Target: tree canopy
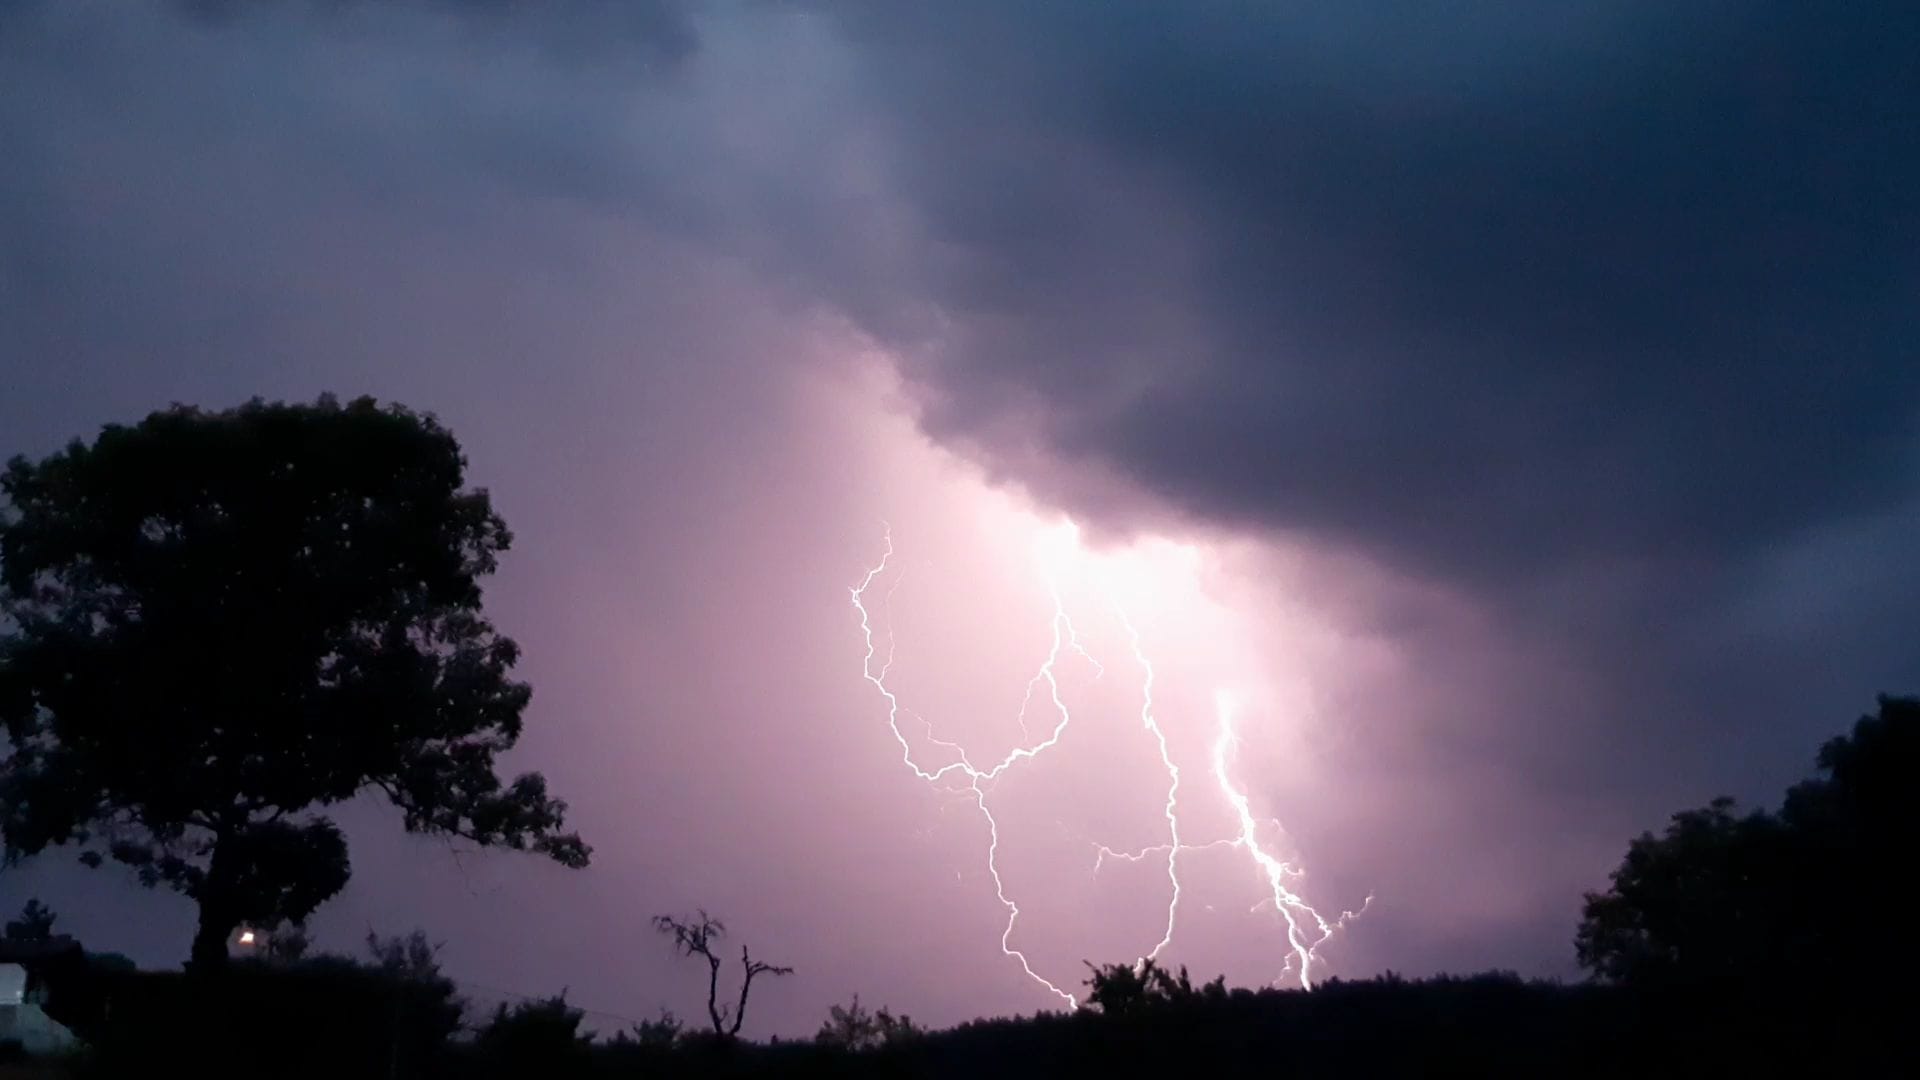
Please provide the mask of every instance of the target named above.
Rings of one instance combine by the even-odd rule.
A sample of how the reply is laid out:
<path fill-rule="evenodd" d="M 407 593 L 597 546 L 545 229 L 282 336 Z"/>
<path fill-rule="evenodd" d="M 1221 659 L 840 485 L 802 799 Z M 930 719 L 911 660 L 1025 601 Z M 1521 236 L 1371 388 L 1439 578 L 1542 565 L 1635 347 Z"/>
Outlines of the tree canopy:
<path fill-rule="evenodd" d="M 585 866 L 589 852 L 536 772 L 503 783 L 494 760 L 518 741 L 531 688 L 509 676 L 520 650 L 481 614 L 481 583 L 511 539 L 484 490 L 463 487 L 465 460 L 453 435 L 431 417 L 364 397 L 344 405 L 327 396 L 312 404 L 253 403 L 217 413 L 179 405 L 37 461 L 14 457 L 0 482 L 0 723 L 11 753 L 0 765 L 0 820 L 8 860 L 71 843 L 91 866 L 109 858 L 134 868 L 145 885 L 169 885 L 200 905 L 195 961 L 217 963 L 236 925 L 301 919 L 344 886 L 350 872 L 345 838 L 321 809 L 372 790 L 399 807 L 405 829 L 544 854 L 569 867 Z"/>
<path fill-rule="evenodd" d="M 900 1044 L 926 1034 L 906 1014 L 896 1015 L 885 1005 L 873 1011 L 864 1006 L 856 993 L 848 1005 L 830 1005 L 828 1018 L 815 1035 L 815 1044 L 845 1051 L 865 1051 Z"/>
<path fill-rule="evenodd" d="M 1192 982 L 1185 966 L 1181 967 L 1176 975 L 1149 958 L 1132 965 L 1113 964 L 1097 965 L 1087 962 L 1090 973 L 1085 1007 L 1092 1007 L 1109 1016 L 1131 1015 L 1140 1011 L 1172 1004 L 1185 1005 L 1200 1001 L 1218 1001 L 1227 995 L 1224 975 L 1197 987 Z"/>
<path fill-rule="evenodd" d="M 12 941 L 43 942 L 51 939 L 54 924 L 57 920 L 57 914 L 37 898 L 30 898 L 18 918 L 6 922 L 4 928 L 4 939 Z"/>
<path fill-rule="evenodd" d="M 1870 986 L 1874 971 L 1908 969 L 1916 953 L 1904 910 L 1904 856 L 1920 846 L 1920 801 L 1914 796 L 1920 775 L 1920 697 L 1881 697 L 1875 714 L 1860 718 L 1851 732 L 1826 742 L 1817 758 L 1818 775 L 1790 788 L 1780 811 L 1738 814 L 1730 798 L 1674 815 L 1664 835 L 1645 834 L 1633 841 L 1607 892 L 1588 895 L 1576 942 L 1580 962 L 1602 980 L 1648 985 L 1790 978 Z"/>

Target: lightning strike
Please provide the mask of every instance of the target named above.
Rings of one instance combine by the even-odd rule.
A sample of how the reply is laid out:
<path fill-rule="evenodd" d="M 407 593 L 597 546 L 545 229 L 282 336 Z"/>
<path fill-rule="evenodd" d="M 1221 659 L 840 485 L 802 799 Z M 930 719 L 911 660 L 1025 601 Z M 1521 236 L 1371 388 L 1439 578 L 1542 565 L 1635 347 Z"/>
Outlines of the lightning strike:
<path fill-rule="evenodd" d="M 1162 937 L 1144 959 L 1156 959 L 1170 944 L 1174 933 L 1181 891 L 1177 860 L 1182 847 L 1176 810 L 1180 781 L 1180 772 L 1170 753 L 1166 736 L 1153 715 L 1153 689 L 1155 673 L 1151 663 L 1143 652 L 1138 631 L 1119 603 L 1112 601 L 1113 609 L 1126 631 L 1134 658 L 1144 671 L 1141 714 L 1142 725 L 1155 739 L 1158 752 L 1169 779 L 1164 811 L 1169 831 L 1169 843 L 1167 847 L 1167 870 L 1171 888 L 1165 929 Z"/>
<path fill-rule="evenodd" d="M 888 658 L 878 674 L 872 669 L 876 651 L 869 612 L 864 603 L 864 593 L 885 570 L 894 553 L 890 527 L 886 529 L 883 559 L 868 571 L 860 585 L 851 589 L 851 601 L 859 613 L 866 648 L 862 675 L 887 701 L 889 726 L 902 751 L 902 761 L 923 780 L 935 784 L 956 773 L 964 777 L 989 831 L 987 866 L 998 899 L 1008 912 L 1000 941 L 1001 952 L 1017 961 L 1030 978 L 1066 1002 L 1069 1009 L 1077 1007 L 1077 997 L 1034 971 L 1026 955 L 1011 942 L 1021 912 L 1016 902 L 1008 895 L 998 867 L 999 825 L 988 804 L 986 786 L 1020 761 L 1032 759 L 1056 745 L 1071 722 L 1071 714 L 1061 694 L 1055 670 L 1063 644 L 1093 664 L 1097 671 L 1104 672 L 1082 645 L 1053 580 L 1048 583 L 1055 607 L 1051 625 L 1051 647 L 1046 659 L 1028 684 L 1019 715 L 1023 731 L 1027 730 L 1026 716 L 1036 687 L 1043 682 L 1058 718 L 1048 738 L 1031 746 L 1017 746 L 989 770 L 976 769 L 961 746 L 929 737 L 932 742 L 955 753 L 955 760 L 930 772 L 914 760 L 911 745 L 899 726 L 901 708 L 897 696 L 883 681 L 893 661 L 893 630 L 890 622 Z"/>
<path fill-rule="evenodd" d="M 1141 862 L 1149 857 L 1169 853 L 1173 850 L 1173 844 L 1159 844 L 1131 851 L 1121 851 L 1103 844 L 1095 843 L 1096 855 L 1094 869 L 1096 874 L 1108 860 L 1133 863 Z M 1180 844 L 1179 849 L 1184 854 L 1221 848 L 1238 849 L 1243 845 L 1238 837 L 1224 837 L 1207 843 L 1193 844 Z"/>
<path fill-rule="evenodd" d="M 1213 772 L 1220 789 L 1235 814 L 1238 826 L 1237 845 L 1245 849 L 1263 874 L 1271 893 L 1256 908 L 1271 903 L 1284 919 L 1291 954 L 1274 982 L 1284 980 L 1297 960 L 1299 985 L 1304 989 L 1312 988 L 1312 968 L 1317 949 L 1371 904 L 1370 894 L 1358 911 L 1345 911 L 1337 919 L 1327 920 L 1287 886 L 1287 878 L 1301 876 L 1300 872 L 1259 845 L 1258 828 L 1245 790 L 1235 786 L 1227 771 L 1228 759 L 1239 743 L 1231 699 L 1224 692 L 1215 695 L 1219 727 L 1212 754 Z"/>
<path fill-rule="evenodd" d="M 885 658 L 876 673 L 877 646 L 865 594 L 887 571 L 895 552 L 890 527 L 885 527 L 883 556 L 850 591 L 865 645 L 861 675 L 886 702 L 888 727 L 901 750 L 901 761 L 921 780 L 947 792 L 969 795 L 988 829 L 986 866 L 996 897 L 1008 914 L 999 940 L 1002 953 L 1017 962 L 1028 977 L 1074 1009 L 1077 997 L 1035 971 L 1024 952 L 1012 944 L 1021 909 L 1008 894 L 999 867 L 1000 826 L 989 805 L 990 785 L 1008 770 L 1057 746 L 1072 720 L 1055 673 L 1063 648 L 1085 660 L 1100 678 L 1106 671 L 1083 645 L 1051 571 L 1045 575 L 1053 607 L 1050 651 L 1026 686 L 1017 717 L 1025 740 L 988 769 L 976 767 L 961 744 L 937 737 L 929 719 L 903 707 L 886 678 L 893 665 L 896 647 L 890 607 L 901 580 L 897 576 L 884 596 L 889 615 Z M 1343 911 L 1337 919 L 1325 918 L 1288 886 L 1303 873 L 1262 846 L 1248 795 L 1229 775 L 1228 763 L 1240 742 L 1231 698 L 1222 691 L 1215 695 L 1218 730 L 1211 751 L 1211 773 L 1238 826 L 1234 835 L 1196 844 L 1182 841 L 1178 811 L 1182 774 L 1154 709 L 1155 668 L 1142 647 L 1139 632 L 1124 608 L 1107 589 L 1109 606 L 1125 631 L 1134 662 L 1143 673 L 1140 725 L 1153 739 L 1168 778 L 1164 808 L 1169 842 L 1126 852 L 1096 843 L 1095 873 L 1109 860 L 1135 862 L 1165 854 L 1170 893 L 1163 935 L 1138 963 L 1156 959 L 1170 946 L 1176 930 L 1183 889 L 1180 873 L 1180 855 L 1220 848 L 1240 849 L 1250 856 L 1268 891 L 1254 911 L 1271 905 L 1285 923 L 1288 952 L 1275 984 L 1295 974 L 1302 989 L 1311 989 L 1316 951 L 1373 901 L 1370 894 L 1358 911 Z M 903 712 L 920 721 L 929 744 L 953 756 L 946 764 L 921 765 L 899 723 Z M 1035 743 L 1027 719 L 1037 692 L 1043 684 L 1056 719 L 1047 736 Z M 1077 532 L 1068 527 L 1068 539 L 1077 542 Z"/>

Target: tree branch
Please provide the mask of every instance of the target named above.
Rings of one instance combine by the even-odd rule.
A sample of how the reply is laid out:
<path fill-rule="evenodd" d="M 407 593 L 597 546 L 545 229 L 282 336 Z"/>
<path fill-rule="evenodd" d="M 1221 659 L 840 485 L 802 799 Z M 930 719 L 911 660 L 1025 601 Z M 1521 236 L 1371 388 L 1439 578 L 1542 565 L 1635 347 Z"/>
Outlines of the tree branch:
<path fill-rule="evenodd" d="M 753 978 L 759 974 L 768 974 L 776 976 L 785 976 L 793 973 L 794 969 L 790 966 L 775 965 L 751 960 L 747 946 L 743 945 L 741 961 L 743 966 L 744 976 L 738 1003 L 731 1027 L 727 1033 L 730 1037 L 737 1034 L 743 1022 L 748 996 Z"/>
<path fill-rule="evenodd" d="M 717 983 L 720 966 L 720 962 L 717 956 L 703 950 L 710 967 L 708 1006 L 710 1018 L 716 1033 L 721 1033 L 726 1016 L 724 1009 L 716 1004 L 717 996 Z"/>
<path fill-rule="evenodd" d="M 710 968 L 708 1004 L 709 1017 L 716 1034 L 725 1034 L 726 1012 L 717 999 L 717 985 L 721 961 L 712 948 L 712 942 L 725 933 L 724 925 L 703 910 L 698 913 L 698 921 L 677 919 L 666 915 L 656 916 L 652 921 L 657 931 L 671 936 L 677 949 L 687 955 L 704 957 Z"/>
<path fill-rule="evenodd" d="M 709 965 L 708 1012 L 715 1034 L 725 1038 L 735 1037 L 742 1026 L 751 984 L 755 976 L 762 974 L 781 976 L 791 974 L 794 968 L 751 960 L 748 948 L 743 945 L 741 957 L 743 980 L 737 1004 L 730 1008 L 717 1002 L 718 980 L 721 961 L 713 945 L 725 932 L 724 924 L 701 910 L 697 920 L 663 915 L 653 917 L 652 923 L 657 932 L 671 937 L 677 950 L 689 956 L 701 956 Z"/>

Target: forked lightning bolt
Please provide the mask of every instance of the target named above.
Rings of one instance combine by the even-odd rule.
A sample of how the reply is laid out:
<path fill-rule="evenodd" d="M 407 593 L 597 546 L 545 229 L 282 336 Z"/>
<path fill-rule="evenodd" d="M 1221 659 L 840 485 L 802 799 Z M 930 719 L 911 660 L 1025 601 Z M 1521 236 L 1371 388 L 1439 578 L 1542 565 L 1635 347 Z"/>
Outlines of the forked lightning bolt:
<path fill-rule="evenodd" d="M 896 695 L 883 680 L 892 663 L 891 643 L 888 660 L 877 674 L 873 669 L 875 650 L 870 615 L 864 603 L 864 593 L 883 572 L 894 554 L 890 529 L 886 531 L 884 556 L 851 591 L 853 604 L 858 611 L 866 647 L 862 675 L 887 701 L 889 726 L 902 751 L 902 761 L 922 779 L 934 783 L 956 774 L 963 778 L 989 830 L 987 866 L 998 899 L 1008 912 L 1000 943 L 1004 954 L 1016 960 L 1028 976 L 1075 1008 L 1077 998 L 1034 971 L 1025 954 L 1010 943 L 1021 909 L 1007 894 L 998 866 L 999 826 L 988 804 L 986 784 L 1020 761 L 1034 758 L 1057 744 L 1072 718 L 1062 697 L 1054 671 L 1063 642 L 1091 661 L 1080 644 L 1056 588 L 1053 592 L 1052 644 L 1047 657 L 1029 683 L 1019 716 L 1023 727 L 1035 687 L 1044 681 L 1058 718 L 1048 738 L 1034 745 L 1017 747 L 989 769 L 977 769 L 957 744 L 933 739 L 934 744 L 952 750 L 957 759 L 930 772 L 914 760 L 911 745 L 899 727 L 900 706 Z"/>
<path fill-rule="evenodd" d="M 1287 886 L 1287 878 L 1301 876 L 1299 871 L 1259 846 L 1257 827 L 1246 792 L 1234 785 L 1227 772 L 1228 758 L 1239 742 L 1231 700 L 1223 693 L 1215 698 L 1219 727 L 1212 754 L 1213 772 L 1219 787 L 1235 813 L 1238 831 L 1232 842 L 1248 852 L 1264 876 L 1271 894 L 1260 906 L 1270 902 L 1285 920 L 1291 953 L 1279 978 L 1284 978 L 1297 960 L 1300 986 L 1311 989 L 1315 951 L 1350 920 L 1357 917 L 1371 903 L 1371 894 L 1357 911 L 1347 911 L 1331 921 L 1323 917 Z"/>
<path fill-rule="evenodd" d="M 1156 959 L 1172 944 L 1183 890 L 1179 872 L 1181 854 L 1218 848 L 1238 848 L 1249 853 L 1270 894 L 1256 908 L 1271 904 L 1286 923 L 1289 956 L 1278 980 L 1295 973 L 1302 988 L 1311 988 L 1315 951 L 1359 912 L 1345 912 L 1337 919 L 1325 919 L 1287 885 L 1301 873 L 1262 847 L 1247 794 L 1231 780 L 1226 765 L 1239 739 L 1229 698 L 1217 697 L 1218 734 L 1212 750 L 1212 772 L 1223 797 L 1234 812 L 1237 834 L 1197 845 L 1182 842 L 1178 813 L 1182 774 L 1154 710 L 1155 671 L 1131 619 L 1117 601 L 1110 601 L 1115 617 L 1125 629 L 1133 658 L 1144 673 L 1140 724 L 1153 738 L 1168 778 L 1164 810 L 1169 842 L 1127 853 L 1098 844 L 1095 870 L 1107 859 L 1135 862 L 1164 853 L 1171 892 L 1163 936 L 1140 961 Z M 1054 672 L 1063 646 L 1085 659 L 1099 674 L 1105 671 L 1082 645 L 1054 580 L 1047 580 L 1054 606 L 1049 653 L 1027 685 L 1018 719 L 1026 733 L 1028 711 L 1037 689 L 1044 684 L 1057 719 L 1045 740 L 1016 748 L 988 769 L 975 766 L 962 746 L 935 737 L 928 721 L 928 742 L 951 753 L 955 760 L 931 769 L 917 761 L 899 720 L 904 709 L 885 680 L 893 662 L 895 643 L 889 619 L 887 654 L 878 671 L 873 668 L 877 652 L 866 593 L 888 568 L 894 554 L 890 528 L 886 530 L 882 558 L 850 591 L 865 643 L 862 675 L 886 701 L 888 726 L 901 749 L 902 762 L 921 779 L 932 784 L 959 783 L 953 790 L 970 794 L 988 829 L 987 869 L 1007 915 L 1000 941 L 1002 952 L 1019 963 L 1025 974 L 1073 1008 L 1077 998 L 1033 970 L 1025 954 L 1011 943 L 1021 910 L 1007 892 L 998 867 L 1000 827 L 987 801 L 991 783 L 1011 767 L 1056 747 L 1072 719 Z"/>
<path fill-rule="evenodd" d="M 1170 753 L 1166 736 L 1153 715 L 1153 701 L 1154 669 L 1142 650 L 1138 632 L 1123 608 L 1115 601 L 1112 606 L 1127 633 L 1132 654 L 1144 672 L 1141 715 L 1143 727 L 1155 738 L 1158 752 L 1169 777 L 1169 782 L 1164 810 L 1169 830 L 1169 842 L 1166 846 L 1168 875 L 1171 887 L 1165 930 L 1162 937 L 1144 959 L 1155 959 L 1168 947 L 1174 934 L 1181 891 L 1177 859 L 1182 848 L 1176 811 L 1180 780 L 1180 772 Z"/>

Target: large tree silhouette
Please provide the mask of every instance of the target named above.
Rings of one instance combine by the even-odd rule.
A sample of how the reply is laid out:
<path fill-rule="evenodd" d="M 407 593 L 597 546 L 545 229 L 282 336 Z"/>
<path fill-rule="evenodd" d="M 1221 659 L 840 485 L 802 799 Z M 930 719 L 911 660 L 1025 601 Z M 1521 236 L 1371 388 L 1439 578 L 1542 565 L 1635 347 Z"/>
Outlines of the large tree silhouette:
<path fill-rule="evenodd" d="M 1607 892 L 1588 895 L 1576 940 L 1580 962 L 1602 980 L 1643 985 L 1712 982 L 1728 985 L 1787 979 L 1799 984 L 1871 984 L 1879 971 L 1908 971 L 1914 958 L 1904 862 L 1920 843 L 1920 697 L 1881 697 L 1876 714 L 1860 718 L 1851 732 L 1826 742 L 1817 757 L 1818 775 L 1791 788 L 1780 811 L 1738 815 L 1730 798 L 1675 815 L 1663 836 L 1645 834 L 1633 841 Z"/>
<path fill-rule="evenodd" d="M 374 790 L 400 808 L 405 829 L 542 853 L 570 867 L 585 866 L 590 849 L 562 826 L 565 807 L 534 773 L 502 783 L 493 760 L 518 740 L 530 687 L 509 677 L 519 649 L 482 617 L 480 583 L 511 539 L 484 490 L 463 489 L 464 458 L 454 437 L 431 417 L 364 398 L 343 406 L 326 396 L 313 405 L 251 403 L 222 413 L 177 406 L 37 462 L 15 457 L 0 478 L 9 507 L 0 518 L 0 715 L 11 753 L 0 765 L 0 822 L 9 861 L 61 844 L 79 845 L 89 866 L 110 858 L 135 869 L 144 885 L 176 888 L 200 906 L 192 957 L 198 965 L 223 961 L 227 937 L 240 923 L 300 920 L 343 887 L 350 872 L 344 836 L 319 809 Z"/>

